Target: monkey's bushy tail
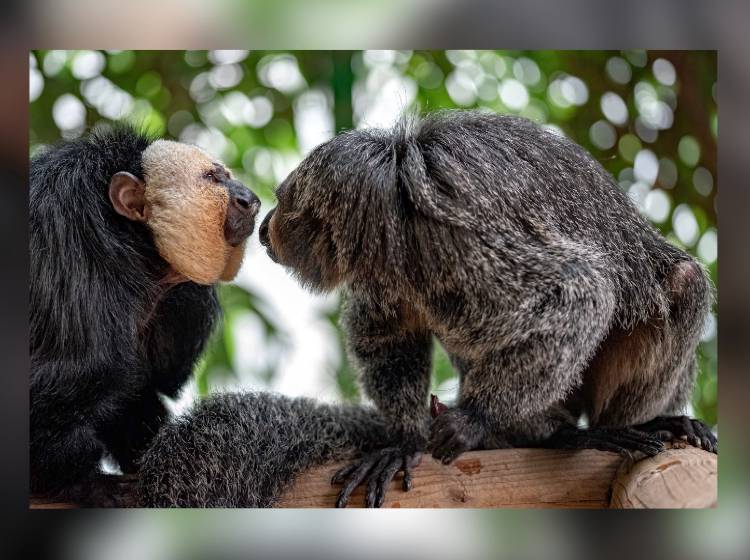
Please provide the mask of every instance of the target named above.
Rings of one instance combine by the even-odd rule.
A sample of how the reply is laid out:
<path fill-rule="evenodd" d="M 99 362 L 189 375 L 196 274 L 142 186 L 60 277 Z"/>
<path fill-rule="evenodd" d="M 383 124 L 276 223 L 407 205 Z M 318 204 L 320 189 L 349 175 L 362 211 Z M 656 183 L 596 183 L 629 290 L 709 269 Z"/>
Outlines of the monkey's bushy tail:
<path fill-rule="evenodd" d="M 268 507 L 273 505 L 288 484 L 303 470 L 326 461 L 344 459 L 382 443 L 385 438 L 384 424 L 375 409 L 360 406 L 323 404 L 307 398 L 291 398 L 268 393 L 226 393 L 213 395 L 196 404 L 191 412 L 172 421 L 161 429 L 140 462 L 137 493 L 138 505 L 145 507 Z"/>

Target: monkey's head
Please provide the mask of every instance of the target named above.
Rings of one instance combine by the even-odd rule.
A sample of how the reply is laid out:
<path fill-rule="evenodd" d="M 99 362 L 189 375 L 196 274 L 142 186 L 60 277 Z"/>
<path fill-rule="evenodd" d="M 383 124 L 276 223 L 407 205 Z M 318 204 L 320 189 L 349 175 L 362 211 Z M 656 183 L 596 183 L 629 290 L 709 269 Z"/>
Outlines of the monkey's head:
<path fill-rule="evenodd" d="M 481 179 L 468 163 L 457 156 L 451 130 L 456 126 L 450 118 L 439 116 L 404 121 L 392 130 L 358 130 L 341 134 L 315 148 L 281 184 L 275 192 L 279 203 L 265 218 L 259 229 L 260 240 L 273 260 L 289 268 L 303 284 L 317 290 L 329 290 L 342 283 L 377 293 L 381 291 L 400 292 L 405 283 L 418 287 L 422 282 L 443 282 L 447 273 L 458 268 L 462 257 L 471 245 L 467 232 L 483 226 L 482 209 L 473 190 L 481 186 Z"/>
<path fill-rule="evenodd" d="M 142 153 L 142 179 L 127 171 L 120 171 L 112 175 L 109 186 L 109 197 L 115 211 L 128 219 L 145 223 L 151 230 L 156 247 L 162 257 L 172 268 L 176 275 L 200 284 L 209 284 L 234 278 L 240 267 L 247 237 L 251 234 L 260 205 L 259 199 L 239 181 L 219 162 L 197 147 L 169 140 L 155 140 Z"/>

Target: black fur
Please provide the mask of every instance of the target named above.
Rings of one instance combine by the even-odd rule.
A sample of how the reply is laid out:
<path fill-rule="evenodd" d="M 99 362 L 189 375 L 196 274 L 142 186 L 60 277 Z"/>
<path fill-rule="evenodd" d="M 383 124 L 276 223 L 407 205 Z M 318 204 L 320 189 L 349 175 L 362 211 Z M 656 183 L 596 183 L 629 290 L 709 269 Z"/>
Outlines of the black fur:
<path fill-rule="evenodd" d="M 126 126 L 95 130 L 90 136 L 60 143 L 35 156 L 30 163 L 30 249 L 31 267 L 30 303 L 31 349 L 30 423 L 31 491 L 91 505 L 112 505 L 110 478 L 100 476 L 99 463 L 105 453 L 111 454 L 125 472 L 133 472 L 137 459 L 167 416 L 158 394 L 175 396 L 187 378 L 211 331 L 219 310 L 214 288 L 188 282 L 167 288 L 158 283 L 170 267 L 158 254 L 147 226 L 116 214 L 108 198 L 108 183 L 115 172 L 126 171 L 142 178 L 141 155 L 151 139 Z"/>

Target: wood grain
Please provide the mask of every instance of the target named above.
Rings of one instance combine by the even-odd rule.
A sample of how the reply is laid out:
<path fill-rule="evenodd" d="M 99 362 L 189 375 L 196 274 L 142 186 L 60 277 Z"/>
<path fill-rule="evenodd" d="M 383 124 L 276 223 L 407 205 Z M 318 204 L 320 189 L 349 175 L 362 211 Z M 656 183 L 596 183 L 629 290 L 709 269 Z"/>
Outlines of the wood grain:
<path fill-rule="evenodd" d="M 422 462 L 414 472 L 412 491 L 402 492 L 400 479 L 392 482 L 383 507 L 408 508 L 608 508 L 612 482 L 623 459 L 616 454 L 591 450 L 575 451 L 535 449 L 509 449 L 465 453 L 451 465 L 443 465 L 429 457 L 423 457 Z M 278 507 L 332 507 L 335 502 L 339 487 L 329 485 L 331 476 L 343 464 L 332 464 L 311 470 L 298 477 L 293 487 L 281 498 Z M 358 489 L 351 498 L 349 507 L 363 507 L 364 490 Z"/>

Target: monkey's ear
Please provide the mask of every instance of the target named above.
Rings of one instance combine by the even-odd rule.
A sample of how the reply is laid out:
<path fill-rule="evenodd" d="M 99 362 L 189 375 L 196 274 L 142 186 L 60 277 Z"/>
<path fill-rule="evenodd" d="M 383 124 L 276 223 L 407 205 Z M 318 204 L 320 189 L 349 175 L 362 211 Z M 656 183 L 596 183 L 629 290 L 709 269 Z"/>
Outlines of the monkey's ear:
<path fill-rule="evenodd" d="M 112 176 L 109 186 L 109 197 L 115 211 L 119 214 L 131 220 L 135 221 L 146 222 L 149 216 L 149 210 L 146 204 L 145 189 L 145 183 L 137 177 L 130 173 L 126 172 L 117 172 Z"/>

